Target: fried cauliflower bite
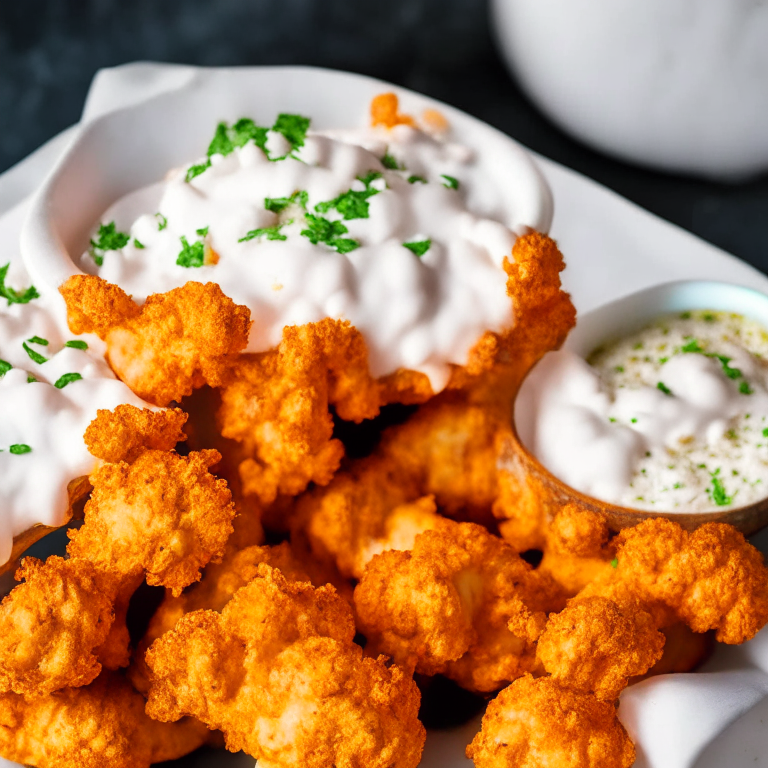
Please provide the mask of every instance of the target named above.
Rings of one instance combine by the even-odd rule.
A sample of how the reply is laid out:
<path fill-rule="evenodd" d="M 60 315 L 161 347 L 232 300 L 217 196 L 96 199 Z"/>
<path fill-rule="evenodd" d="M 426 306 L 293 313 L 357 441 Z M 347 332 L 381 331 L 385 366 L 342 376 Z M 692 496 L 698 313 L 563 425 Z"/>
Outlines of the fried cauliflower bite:
<path fill-rule="evenodd" d="M 148 768 L 151 764 L 179 758 L 202 745 L 208 738 L 208 730 L 200 723 L 191 719 L 171 724 L 151 720 L 144 712 L 145 701 L 121 675 L 105 672 L 87 687 L 65 689 L 56 694 L 27 698 L 14 694 L 0 695 L 0 755 L 9 760 L 41 768 Z"/>
<path fill-rule="evenodd" d="M 113 410 L 98 409 L 96 418 L 89 424 L 84 436 L 85 444 L 92 455 L 108 463 L 133 462 L 148 449 L 163 451 L 172 451 L 178 442 L 187 439 L 182 430 L 187 420 L 187 415 L 177 408 L 154 411 L 147 409 L 140 409 L 130 405 L 119 405 Z"/>
<path fill-rule="evenodd" d="M 400 114 L 398 110 L 399 106 L 399 100 L 396 94 L 391 92 L 386 92 L 378 95 L 372 99 L 370 107 L 371 125 L 375 127 L 380 126 L 391 128 L 398 124 L 415 125 L 413 118 L 408 115 Z"/>
<path fill-rule="evenodd" d="M 359 630 L 366 635 L 371 651 L 390 654 L 395 662 L 407 669 L 430 675 L 443 674 L 468 689 L 479 692 L 493 692 L 536 666 L 535 643 L 546 622 L 546 611 L 562 607 L 561 595 L 553 582 L 537 573 L 506 544 L 480 526 L 444 520 L 442 528 L 419 534 L 411 551 L 388 551 L 371 559 L 355 591 L 354 598 Z"/>
<path fill-rule="evenodd" d="M 635 762 L 635 749 L 627 733 L 618 719 L 613 705 L 596 699 L 592 696 L 561 687 L 551 678 L 535 678 L 526 674 L 503 690 L 489 705 L 482 722 L 482 728 L 467 749 L 467 755 L 478 768 L 597 768 L 628 768 Z"/>
<path fill-rule="evenodd" d="M 417 718 L 420 697 L 416 685 L 395 666 L 387 668 L 382 659 L 363 658 L 361 648 L 353 643 L 355 628 L 350 608 L 330 587 L 314 588 L 308 583 L 290 583 L 277 571 L 262 562 L 255 578 L 233 596 L 220 613 L 199 610 L 182 616 L 174 628 L 155 641 L 145 657 L 153 677 L 146 712 L 157 720 L 171 721 L 188 714 L 223 732 L 229 750 L 246 750 L 264 768 L 292 768 L 297 765 L 313 768 L 415 768 L 420 759 L 425 733 Z"/>
<path fill-rule="evenodd" d="M 595 596 L 572 600 L 562 612 L 550 616 L 545 629 L 538 641 L 537 657 L 556 681 L 563 686 L 584 693 L 594 693 L 598 699 L 613 702 L 628 684 L 629 678 L 645 674 L 662 656 L 665 638 L 658 630 L 652 617 L 637 598 L 619 602 L 603 597 Z"/>
<path fill-rule="evenodd" d="M 145 572 L 148 584 L 166 586 L 178 595 L 184 587 L 200 578 L 200 571 L 210 560 L 220 558 L 232 529 L 232 521 L 235 511 L 226 483 L 210 474 L 209 469 L 220 458 L 216 451 L 195 452 L 186 457 L 170 452 L 147 450 L 132 463 L 105 464 L 90 475 L 94 490 L 85 508 L 85 522 L 81 529 L 68 531 L 71 541 L 67 549 L 71 557 L 89 560 L 100 569 L 127 576 Z"/>
<path fill-rule="evenodd" d="M 113 607 L 115 585 L 89 562 L 80 560 L 67 560 L 53 556 L 44 563 L 34 558 L 25 558 L 16 574 L 17 581 L 25 580 L 7 595 L 0 606 L 0 692 L 12 692 L 29 696 L 43 696 L 62 688 L 87 685 L 98 676 L 101 666 L 97 659 L 97 649 L 105 642 L 114 618 Z"/>
<path fill-rule="evenodd" d="M 107 345 L 107 359 L 115 373 L 138 395 L 150 403 L 163 406 L 186 395 L 205 384 L 220 386 L 240 351 L 246 347 L 251 323 L 249 310 L 232 302 L 215 283 L 204 284 L 192 282 L 163 294 L 150 295 L 141 307 L 118 287 L 92 275 L 74 275 L 59 289 L 67 304 L 68 322 L 73 333 L 95 332 Z"/>
<path fill-rule="evenodd" d="M 342 418 L 358 422 L 376 415 L 380 406 L 378 388 L 368 372 L 367 351 L 361 334 L 347 322 L 326 319 L 319 322 L 284 328 L 282 341 L 276 349 L 262 354 L 244 356 L 234 369 L 233 380 L 223 388 L 218 420 L 222 436 L 242 443 L 247 457 L 240 469 L 245 492 L 257 495 L 263 503 L 272 502 L 278 493 L 294 495 L 302 491 L 310 481 L 323 485 L 328 483 L 338 467 L 344 452 L 341 442 L 332 438 L 333 424 L 328 405 L 334 405 Z"/>
<path fill-rule="evenodd" d="M 716 640 L 728 644 L 738 644 L 750 639 L 768 622 L 768 572 L 762 555 L 735 527 L 721 523 L 706 523 L 690 533 L 666 518 L 653 518 L 620 533 L 616 538 L 618 564 L 615 577 L 626 584 L 645 603 L 661 603 L 696 632 L 716 631 Z"/>

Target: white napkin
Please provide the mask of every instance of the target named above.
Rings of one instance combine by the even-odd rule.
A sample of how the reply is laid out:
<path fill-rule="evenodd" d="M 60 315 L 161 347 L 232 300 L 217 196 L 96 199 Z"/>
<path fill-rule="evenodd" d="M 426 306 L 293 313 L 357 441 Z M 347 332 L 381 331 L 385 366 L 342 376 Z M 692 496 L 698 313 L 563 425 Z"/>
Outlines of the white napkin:
<path fill-rule="evenodd" d="M 619 715 L 636 743 L 639 756 L 634 768 L 768 768 L 768 633 L 765 629 L 751 642 L 735 648 L 720 646 L 702 672 L 661 676 L 628 688 L 622 696 Z M 582 263 L 564 276 L 580 312 L 604 302 L 607 288 L 612 299 L 658 282 L 683 278 L 720 279 L 768 290 L 768 281 L 748 266 L 678 228 L 660 220 L 580 175 L 542 158 L 539 162 L 553 190 L 558 210 L 553 229 L 571 265 Z M 181 87 L 195 78 L 197 68 L 177 65 L 138 63 L 98 72 L 87 98 L 83 120 Z M 31 192 L 77 131 L 71 128 L 0 177 L 0 212 L 4 212 Z M 472 764 L 463 757 L 463 750 L 479 727 L 479 718 L 455 730 L 429 733 L 422 768 L 464 768 Z M 19 211 L 0 216 L 3 243 L 18 242 Z M 759 535 L 761 551 L 768 552 L 768 533 Z M 601 264 L 586 277 L 584 264 Z M 17 765 L 0 759 L 0 768 Z"/>

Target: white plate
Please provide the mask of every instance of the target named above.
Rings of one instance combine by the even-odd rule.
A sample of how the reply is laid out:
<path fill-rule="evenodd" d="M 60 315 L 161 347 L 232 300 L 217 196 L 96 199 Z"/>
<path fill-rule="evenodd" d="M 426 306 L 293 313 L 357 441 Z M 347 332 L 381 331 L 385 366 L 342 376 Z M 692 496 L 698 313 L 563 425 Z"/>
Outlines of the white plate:
<path fill-rule="evenodd" d="M 86 103 L 84 122 L 127 106 L 125 117 L 142 114 L 150 98 L 167 105 L 194 94 L 199 100 L 198 120 L 208 129 L 217 120 L 247 115 L 272 117 L 276 111 L 301 111 L 311 116 L 319 128 L 359 123 L 364 120 L 371 95 L 390 89 L 401 95 L 405 110 L 441 109 L 456 127 L 459 140 L 484 143 L 502 154 L 497 163 L 512 162 L 528 174 L 513 143 L 478 121 L 450 107 L 389 84 L 356 75 L 306 68 L 247 68 L 212 70 L 173 65 L 133 64 L 98 73 Z M 677 279 L 723 280 L 768 292 L 768 279 L 747 264 L 648 213 L 588 179 L 541 157 L 537 160 L 554 193 L 556 203 L 552 234 L 557 238 L 569 265 L 563 280 L 581 313 L 646 287 Z M 738 649 L 720 648 L 708 666 L 711 674 L 668 675 L 627 689 L 620 712 L 638 744 L 640 755 L 635 768 L 723 768 L 768 768 L 768 738 L 757 725 L 768 711 L 768 635 L 764 632 L 755 640 Z M 463 749 L 479 726 L 477 720 L 451 732 L 430 732 L 422 768 L 463 768 L 472 764 L 463 757 Z M 56 242 L 49 216 L 55 177 L 50 177 L 26 230 L 27 253 L 46 252 L 48 258 L 62 257 L 61 243 Z M 38 181 L 42 165 L 53 162 L 54 151 L 50 148 L 0 177 L 0 211 L 12 202 L 15 189 L 25 193 Z M 88 228 L 102 211 L 95 202 L 118 197 L 124 189 L 144 183 L 145 165 L 136 176 L 91 195 L 92 210 L 81 211 L 77 223 L 61 235 L 75 254 Z M 203 768 L 225 765 L 252 766 L 253 758 L 220 756 L 188 763 Z M 50 286 L 71 267 L 59 260 L 57 268 L 46 276 Z M 204 151 L 208 130 L 199 132 L 200 145 L 179 160 Z M 15 238 L 18 227 L 0 218 L 0 230 Z M 541 197 L 527 216 L 545 215 Z M 679 717 L 651 717 L 660 708 L 665 712 L 679 710 Z M 510 188 L 505 204 L 521 205 Z M 66 136 L 53 146 L 58 152 L 70 138 Z M 118 133 L 126 128 L 113 123 Z"/>

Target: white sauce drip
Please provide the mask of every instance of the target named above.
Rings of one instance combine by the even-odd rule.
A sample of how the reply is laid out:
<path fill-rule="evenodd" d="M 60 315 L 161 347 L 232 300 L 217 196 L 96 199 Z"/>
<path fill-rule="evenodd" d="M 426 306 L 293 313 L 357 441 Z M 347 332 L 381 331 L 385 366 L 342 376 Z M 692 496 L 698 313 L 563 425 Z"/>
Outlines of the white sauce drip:
<path fill-rule="evenodd" d="M 596 498 L 626 507 L 672 512 L 707 511 L 747 505 L 768 495 L 768 364 L 761 358 L 768 355 L 768 334 L 759 325 L 734 314 L 697 312 L 663 319 L 643 331 L 592 355 L 591 365 L 569 350 L 548 353 L 527 378 L 516 405 L 516 423 L 522 443 L 555 475 L 575 489 Z M 695 350 L 694 341 L 704 352 L 682 351 L 684 347 Z M 659 382 L 670 391 L 668 395 L 658 387 Z M 730 358 L 727 363 L 710 354 Z"/>
<path fill-rule="evenodd" d="M 119 285 L 141 302 L 150 294 L 169 290 L 190 280 L 217 282 L 231 299 L 250 308 L 254 322 L 247 350 L 257 353 L 278 345 L 284 327 L 331 318 L 349 320 L 365 337 L 372 376 L 381 377 L 402 368 L 425 372 L 436 392 L 442 390 L 450 375 L 450 364 L 466 364 L 470 350 L 487 330 L 501 332 L 513 324 L 512 302 L 507 295 L 503 258 L 510 258 L 516 234 L 497 221 L 476 216 L 468 210 L 463 185 L 458 191 L 444 186 L 443 173 L 464 182 L 473 154 L 464 147 L 441 141 L 406 125 L 389 131 L 340 131 L 331 136 L 309 133 L 296 158 L 273 162 L 252 142 L 226 156 L 213 155 L 211 168 L 186 183 L 184 170 L 172 172 L 164 183 L 135 192 L 118 201 L 102 218 L 105 223 L 115 220 L 118 231 L 130 230 L 131 240 L 121 251 L 108 251 L 100 268 L 88 252 L 81 257 L 80 267 Z M 379 192 L 368 198 L 369 217 L 342 221 L 350 232 L 341 236 L 359 241 L 360 247 L 344 255 L 302 236 L 303 212 L 296 204 L 278 215 L 265 208 L 265 198 L 285 198 L 300 190 L 308 192 L 308 210 L 349 190 L 366 189 L 358 179 L 373 170 L 384 175 L 371 185 Z M 183 235 L 191 243 L 202 240 L 219 255 L 219 262 L 194 269 L 176 265 Z M 286 240 L 255 239 L 239 242 L 250 230 L 281 225 Z M 290 149 L 281 135 L 270 132 L 267 148 L 275 157 Z M 432 247 L 420 258 L 402 244 L 429 239 Z M 406 171 L 386 170 L 379 159 L 388 151 Z M 411 174 L 425 177 L 428 183 L 407 183 Z M 159 229 L 156 211 L 167 219 L 167 227 Z M 340 213 L 330 210 L 324 217 L 340 221 Z"/>
<path fill-rule="evenodd" d="M 61 525 L 68 507 L 67 487 L 70 481 L 90 474 L 97 462 L 84 445 L 83 434 L 99 409 L 112 409 L 123 402 L 148 408 L 126 385 L 117 380 L 104 360 L 102 343 L 92 335 L 76 337 L 67 330 L 64 303 L 59 295 L 37 298 L 26 304 L 9 304 L 0 297 L 0 359 L 14 366 L 0 377 L 0 486 L 2 490 L 2 511 L 0 515 L 0 564 L 7 562 L 11 555 L 13 538 L 37 524 L 52 526 Z M 13 258 L 5 284 L 20 289 L 26 288 L 31 283 L 18 258 Z M 83 377 L 59 389 L 53 385 L 62 375 L 76 372 Z M 77 338 L 90 345 L 87 351 L 65 347 L 65 341 Z M 35 363 L 22 346 L 25 341 L 34 352 L 46 357 L 45 363 Z M 29 446 L 31 452 L 16 454 L 9 451 L 11 445 Z M 47 345 L 28 342 L 34 336 L 47 340 Z M 38 381 L 29 383 L 30 375 Z"/>

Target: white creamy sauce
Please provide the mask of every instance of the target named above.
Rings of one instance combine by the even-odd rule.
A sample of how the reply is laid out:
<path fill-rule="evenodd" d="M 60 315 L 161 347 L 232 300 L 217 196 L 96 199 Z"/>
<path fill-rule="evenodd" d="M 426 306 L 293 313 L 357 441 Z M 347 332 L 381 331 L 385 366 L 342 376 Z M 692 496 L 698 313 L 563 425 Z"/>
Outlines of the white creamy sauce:
<path fill-rule="evenodd" d="M 126 385 L 117 380 L 103 358 L 103 344 L 93 335 L 76 337 L 67 330 L 64 301 L 57 294 L 34 299 L 24 304 L 10 304 L 0 296 L 0 372 L 5 371 L 0 377 L 0 486 L 3 490 L 0 517 L 0 564 L 7 562 L 11 554 L 13 538 L 37 524 L 61 525 L 68 508 L 67 486 L 73 479 L 90 474 L 97 462 L 89 453 L 83 441 L 84 432 L 100 408 L 111 409 L 123 403 L 147 407 Z M 31 282 L 18 258 L 13 258 L 5 284 L 23 292 Z M 67 341 L 86 342 L 87 350 L 64 346 Z"/>
<path fill-rule="evenodd" d="M 470 213 L 466 196 L 481 196 L 476 185 L 463 183 L 471 175 L 472 153 L 466 148 L 439 140 L 406 125 L 390 130 L 337 131 L 330 135 L 309 133 L 294 157 L 270 161 L 291 149 L 283 135 L 270 131 L 265 152 L 251 142 L 226 155 L 213 154 L 209 168 L 187 182 L 185 169 L 171 172 L 164 182 L 126 196 L 102 216 L 103 223 L 115 222 L 117 230 L 131 233 L 126 246 L 104 253 L 101 267 L 88 251 L 82 256 L 79 267 L 121 286 L 138 301 L 192 281 L 217 282 L 227 296 L 251 309 L 253 321 L 248 351 L 264 351 L 280 343 L 283 327 L 330 318 L 348 320 L 362 333 L 368 348 L 371 373 L 378 378 L 402 368 L 425 372 L 436 392 L 442 390 L 451 374 L 449 364 L 466 364 L 469 351 L 487 330 L 499 332 L 512 326 L 513 316 L 503 266 L 517 235 L 499 222 Z M 343 253 L 323 242 L 313 243 L 301 233 L 308 228 L 306 213 L 339 223 L 348 229 L 337 237 L 358 242 L 356 249 Z M 319 213 L 315 206 L 351 191 L 366 192 L 367 216 L 347 219 L 336 208 Z M 178 266 L 183 237 L 189 244 L 204 243 L 207 264 L 199 267 Z M 266 208 L 265 198 L 286 198 L 305 191 L 306 209 L 298 201 L 277 212 Z M 276 228 L 270 231 L 283 239 L 270 239 L 268 233 L 240 242 L 252 230 Z M 432 242 L 421 256 L 403 244 Z M 383 166 L 385 152 L 398 164 L 398 171 Z M 360 179 L 371 172 L 381 175 L 365 184 Z M 459 189 L 449 188 L 452 178 L 459 182 Z M 211 264 L 212 250 L 219 259 Z"/>
<path fill-rule="evenodd" d="M 595 498 L 628 507 L 669 512 L 704 511 L 743 506 L 768 496 L 768 333 L 756 323 L 734 314 L 701 311 L 666 317 L 629 338 L 596 351 L 588 362 L 567 349 L 548 354 L 528 377 L 516 406 L 516 423 L 522 442 L 551 472 L 572 487 Z"/>

